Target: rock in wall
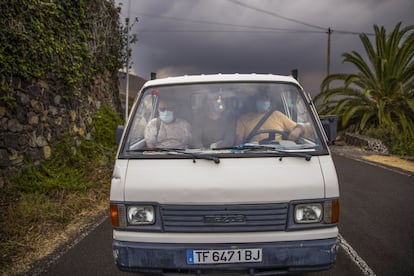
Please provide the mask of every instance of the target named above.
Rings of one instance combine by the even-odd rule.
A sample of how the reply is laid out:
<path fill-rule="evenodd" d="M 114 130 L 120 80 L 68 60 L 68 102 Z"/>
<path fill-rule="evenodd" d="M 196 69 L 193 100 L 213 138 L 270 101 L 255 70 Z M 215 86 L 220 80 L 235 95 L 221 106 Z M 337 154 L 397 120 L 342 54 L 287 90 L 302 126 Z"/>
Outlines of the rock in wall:
<path fill-rule="evenodd" d="M 96 77 L 94 86 L 87 91 L 80 92 L 76 95 L 68 96 L 56 86 L 51 85 L 44 81 L 40 81 L 32 84 L 26 85 L 19 80 L 15 80 L 15 104 L 13 108 L 0 101 L 0 189 L 4 184 L 4 178 L 15 170 L 21 168 L 25 159 L 37 161 L 52 156 L 51 146 L 60 136 L 66 132 L 88 138 L 91 134 L 90 124 L 94 114 L 101 106 L 106 105 L 110 106 L 120 114 L 122 113 L 118 90 L 118 77 L 109 75 Z"/>

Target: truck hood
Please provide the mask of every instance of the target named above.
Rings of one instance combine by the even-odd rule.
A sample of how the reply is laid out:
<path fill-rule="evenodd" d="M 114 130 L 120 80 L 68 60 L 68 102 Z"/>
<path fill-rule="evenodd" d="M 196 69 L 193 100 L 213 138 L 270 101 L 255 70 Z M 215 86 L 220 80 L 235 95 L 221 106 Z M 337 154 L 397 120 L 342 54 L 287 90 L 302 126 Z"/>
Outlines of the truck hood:
<path fill-rule="evenodd" d="M 239 204 L 285 202 L 300 199 L 325 198 L 325 185 L 319 157 L 315 156 L 308 162 L 304 158 L 288 157 L 281 159 L 273 157 L 269 158 L 222 158 L 218 164 L 208 160 L 176 159 L 129 160 L 124 177 L 124 201 L 156 202 L 164 204 Z"/>

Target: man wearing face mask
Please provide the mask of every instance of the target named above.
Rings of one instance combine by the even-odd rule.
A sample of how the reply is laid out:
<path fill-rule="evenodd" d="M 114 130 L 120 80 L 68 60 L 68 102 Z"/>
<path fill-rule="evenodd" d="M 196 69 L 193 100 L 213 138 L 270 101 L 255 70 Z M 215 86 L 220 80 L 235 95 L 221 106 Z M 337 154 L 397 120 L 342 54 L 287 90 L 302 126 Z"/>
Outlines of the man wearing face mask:
<path fill-rule="evenodd" d="M 195 115 L 193 126 L 193 148 L 213 148 L 226 147 L 234 145 L 235 139 L 235 119 L 232 113 L 227 108 L 224 100 L 221 95 L 209 95 L 206 100 L 206 104 L 199 113 Z"/>
<path fill-rule="evenodd" d="M 265 92 L 261 92 L 256 95 L 256 112 L 244 115 L 238 120 L 236 128 L 236 143 L 240 144 L 244 142 L 258 142 L 268 137 L 268 134 L 259 134 L 254 136 L 248 141 L 244 141 L 252 132 L 258 126 L 257 130 L 277 130 L 282 131 L 288 134 L 288 139 L 294 141 L 298 139 L 303 133 L 303 127 L 295 122 L 279 111 L 271 111 L 272 106 L 270 98 Z"/>
<path fill-rule="evenodd" d="M 160 99 L 158 105 L 159 117 L 151 120 L 148 124 L 145 129 L 144 135 L 148 148 L 169 148 L 184 149 L 188 147 L 191 141 L 191 128 L 188 122 L 175 116 L 175 106 L 174 102 L 166 99 Z"/>

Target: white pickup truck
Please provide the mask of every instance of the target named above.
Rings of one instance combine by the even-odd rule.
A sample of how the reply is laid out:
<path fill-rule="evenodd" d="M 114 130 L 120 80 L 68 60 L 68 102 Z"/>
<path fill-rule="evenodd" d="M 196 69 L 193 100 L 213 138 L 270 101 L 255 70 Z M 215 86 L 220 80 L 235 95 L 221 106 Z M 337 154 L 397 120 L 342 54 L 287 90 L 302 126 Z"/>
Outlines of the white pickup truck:
<path fill-rule="evenodd" d="M 337 176 L 323 127 L 310 97 L 293 77 L 263 74 L 218 74 L 210 75 L 174 77 L 148 81 L 137 96 L 128 121 L 119 140 L 119 148 L 111 182 L 110 211 L 113 228 L 113 253 L 116 264 L 120 270 L 165 275 L 226 275 L 271 275 L 281 273 L 294 273 L 329 269 L 335 263 L 338 243 L 339 191 Z"/>

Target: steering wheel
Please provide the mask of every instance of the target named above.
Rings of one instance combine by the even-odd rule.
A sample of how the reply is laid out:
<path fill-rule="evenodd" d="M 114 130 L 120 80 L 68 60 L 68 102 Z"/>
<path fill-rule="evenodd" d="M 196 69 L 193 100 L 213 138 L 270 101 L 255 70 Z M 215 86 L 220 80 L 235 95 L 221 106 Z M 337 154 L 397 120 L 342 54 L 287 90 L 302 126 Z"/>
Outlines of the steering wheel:
<path fill-rule="evenodd" d="M 288 140 L 289 133 L 285 131 L 278 130 L 272 129 L 266 129 L 262 130 L 258 130 L 253 133 L 253 135 L 251 135 L 249 139 L 245 139 L 244 143 L 247 143 L 252 141 L 252 138 L 258 135 L 263 134 L 268 134 L 268 137 L 259 141 L 259 145 L 260 144 L 267 142 L 271 142 L 276 140 L 275 136 L 277 135 L 275 134 L 279 134 L 281 135 L 283 140 Z"/>

